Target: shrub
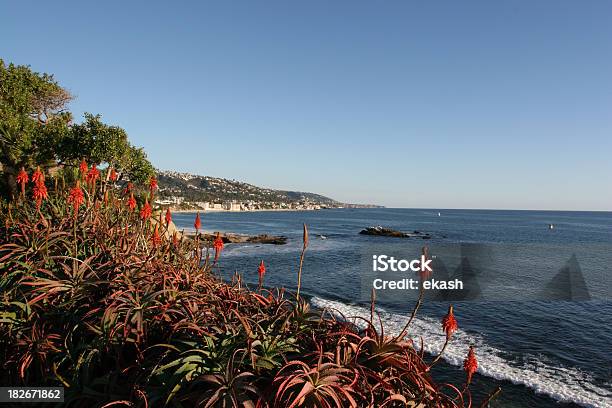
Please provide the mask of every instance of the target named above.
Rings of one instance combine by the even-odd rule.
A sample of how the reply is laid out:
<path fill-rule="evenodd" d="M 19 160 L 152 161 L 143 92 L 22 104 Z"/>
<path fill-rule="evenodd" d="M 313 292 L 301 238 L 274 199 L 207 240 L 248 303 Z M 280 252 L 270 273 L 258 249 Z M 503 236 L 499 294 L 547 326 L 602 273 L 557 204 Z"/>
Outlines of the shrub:
<path fill-rule="evenodd" d="M 39 386 L 46 385 L 65 386 L 66 406 L 161 406 L 184 407 L 207 406 L 307 407 L 358 406 L 430 406 L 453 407 L 471 404 L 468 385 L 462 391 L 449 385 L 443 388 L 455 391 L 451 396 L 444 393 L 428 374 L 430 366 L 404 336 L 388 337 L 374 325 L 374 303 L 372 318 L 363 330 L 347 319 L 309 309 L 307 301 L 279 289 L 248 289 L 237 274 L 230 282 L 224 282 L 210 271 L 222 251 L 217 248 L 215 257 L 197 236 L 193 240 L 170 234 L 161 209 L 148 209 L 153 187 L 136 211 L 131 189 L 118 190 L 103 175 L 65 189 L 49 186 L 49 196 L 38 201 L 31 200 L 31 193 L 24 188 L 19 200 L 1 205 L 0 246 L 0 359 L 3 363 L 0 378 L 1 384 Z"/>

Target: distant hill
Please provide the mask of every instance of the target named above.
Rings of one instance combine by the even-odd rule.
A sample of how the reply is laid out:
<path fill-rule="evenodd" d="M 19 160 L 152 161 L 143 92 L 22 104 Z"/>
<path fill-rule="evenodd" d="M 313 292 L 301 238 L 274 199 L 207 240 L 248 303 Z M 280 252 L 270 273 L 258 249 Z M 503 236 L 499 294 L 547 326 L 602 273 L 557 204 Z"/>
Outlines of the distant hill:
<path fill-rule="evenodd" d="M 276 190 L 259 187 L 239 181 L 172 171 L 158 171 L 159 197 L 162 199 L 185 203 L 195 203 L 199 202 L 220 203 L 232 201 L 250 203 L 257 208 L 302 208 L 298 206 L 309 206 L 333 208 L 348 207 L 369 207 L 369 205 L 357 205 L 341 203 L 331 198 L 314 193 L 293 191 Z"/>

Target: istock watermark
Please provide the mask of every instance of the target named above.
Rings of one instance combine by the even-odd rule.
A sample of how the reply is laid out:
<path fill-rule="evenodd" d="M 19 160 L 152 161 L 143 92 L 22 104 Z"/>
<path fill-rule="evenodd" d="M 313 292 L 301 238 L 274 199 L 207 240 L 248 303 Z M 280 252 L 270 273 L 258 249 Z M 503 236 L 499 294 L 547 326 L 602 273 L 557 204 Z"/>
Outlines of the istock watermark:
<path fill-rule="evenodd" d="M 422 288 L 425 290 L 463 290 L 464 286 L 462 280 L 456 278 L 451 280 L 438 280 L 429 276 L 433 273 L 432 265 L 433 259 L 429 259 L 424 255 L 417 259 L 410 260 L 387 255 L 378 255 L 374 254 L 372 257 L 372 272 L 419 272 L 419 279 L 411 278 L 389 279 L 384 279 L 379 277 L 372 280 L 372 287 L 377 290 L 416 290 Z"/>
<path fill-rule="evenodd" d="M 373 271 L 377 271 L 384 272 L 389 270 L 395 272 L 399 271 L 404 272 L 411 270 L 415 272 L 433 272 L 431 265 L 432 260 L 427 258 L 423 255 L 418 259 L 409 260 L 403 259 L 397 259 L 393 256 L 383 255 L 373 255 Z"/>
<path fill-rule="evenodd" d="M 369 302 L 374 289 L 378 303 L 386 305 L 406 305 L 422 296 L 429 301 L 453 302 L 466 301 L 582 301 L 600 300 L 609 301 L 612 297 L 612 254 L 609 243 L 596 243 L 587 245 L 580 243 L 560 244 L 510 243 L 430 242 L 425 247 L 421 240 L 378 240 L 363 246 L 358 266 L 359 301 Z"/>

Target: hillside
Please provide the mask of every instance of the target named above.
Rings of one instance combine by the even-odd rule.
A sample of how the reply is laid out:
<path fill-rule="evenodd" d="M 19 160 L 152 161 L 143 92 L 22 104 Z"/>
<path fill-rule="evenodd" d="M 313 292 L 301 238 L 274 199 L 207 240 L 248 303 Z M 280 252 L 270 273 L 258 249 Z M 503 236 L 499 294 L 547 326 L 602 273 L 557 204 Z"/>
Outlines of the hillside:
<path fill-rule="evenodd" d="M 162 204 L 173 204 L 185 208 L 211 208 L 233 210 L 266 209 L 309 209 L 355 207 L 372 207 L 368 205 L 345 204 L 322 195 L 306 192 L 275 190 L 259 187 L 246 183 L 234 180 L 169 171 L 158 171 L 159 194 Z"/>

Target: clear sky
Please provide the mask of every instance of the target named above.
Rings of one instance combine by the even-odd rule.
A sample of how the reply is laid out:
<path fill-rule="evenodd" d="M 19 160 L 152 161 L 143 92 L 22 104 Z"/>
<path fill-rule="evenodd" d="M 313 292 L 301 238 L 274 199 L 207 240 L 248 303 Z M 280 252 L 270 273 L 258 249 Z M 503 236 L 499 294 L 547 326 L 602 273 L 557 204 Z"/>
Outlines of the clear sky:
<path fill-rule="evenodd" d="M 33 69 L 51 73 L 77 97 L 70 107 L 79 118 L 84 112 L 100 113 L 105 121 L 125 128 L 134 144 L 144 146 L 155 167 L 236 179 L 267 187 L 317 192 L 343 201 L 375 203 L 397 207 L 612 210 L 612 1 L 353 1 L 346 1 L 84 2 L 3 2 L 0 6 L 0 57 L 10 62 L 31 65 Z"/>

